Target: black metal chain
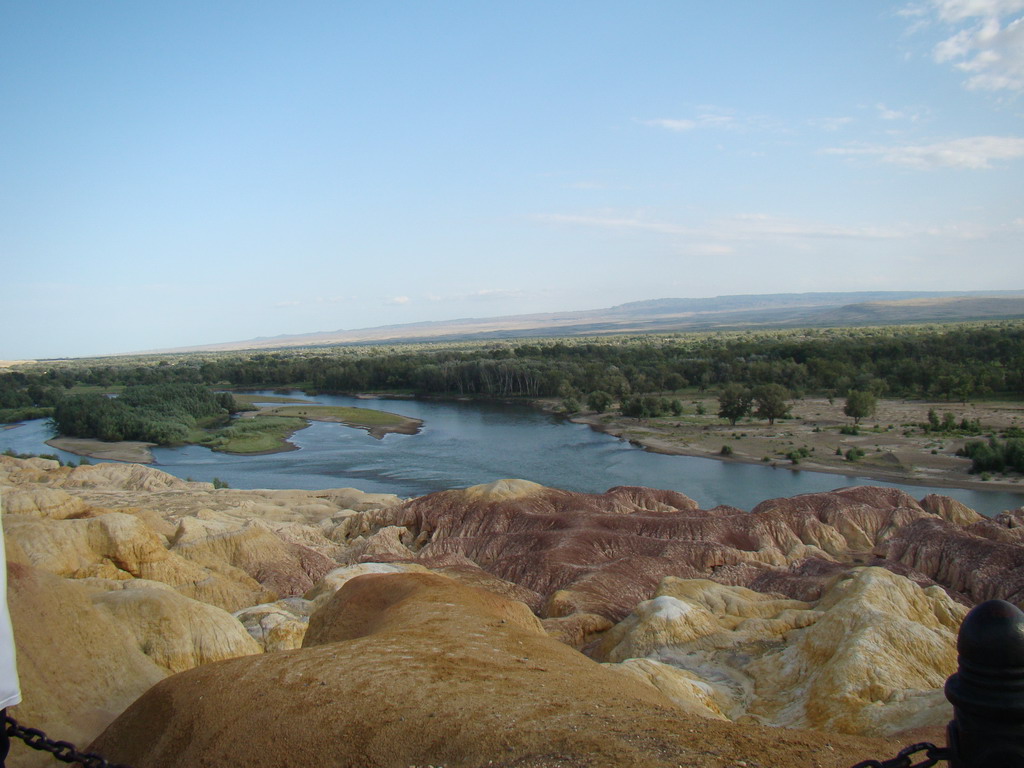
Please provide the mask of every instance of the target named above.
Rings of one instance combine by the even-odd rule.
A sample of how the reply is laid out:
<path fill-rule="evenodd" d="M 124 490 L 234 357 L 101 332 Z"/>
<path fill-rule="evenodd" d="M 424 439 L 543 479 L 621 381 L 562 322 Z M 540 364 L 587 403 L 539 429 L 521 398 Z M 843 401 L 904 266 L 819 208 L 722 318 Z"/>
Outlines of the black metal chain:
<path fill-rule="evenodd" d="M 937 747 L 933 744 L 925 742 L 911 745 L 901 750 L 895 758 L 882 761 L 872 759 L 860 762 L 851 768 L 929 768 L 940 761 L 948 760 L 950 755 L 948 748 L 944 747 Z M 925 752 L 925 758 L 919 762 L 912 762 L 912 756 L 920 752 Z"/>
<path fill-rule="evenodd" d="M 131 768 L 128 766 L 110 763 L 105 759 L 97 754 L 79 752 L 75 745 L 65 741 L 55 741 L 48 738 L 45 733 L 37 729 L 22 726 L 12 717 L 5 714 L 4 719 L 5 729 L 8 736 L 20 739 L 30 748 L 51 753 L 57 760 L 67 763 L 79 763 L 85 768 Z"/>
<path fill-rule="evenodd" d="M 82 753 L 70 742 L 51 740 L 40 730 L 20 725 L 13 717 L 5 714 L 4 719 L 7 735 L 22 740 L 30 748 L 51 753 L 57 760 L 67 763 L 79 763 L 85 768 L 130 768 L 130 766 L 110 763 L 101 756 L 94 753 Z M 930 768 L 940 761 L 947 760 L 949 756 L 948 748 L 941 748 L 930 743 L 924 742 L 911 745 L 901 750 L 894 759 L 880 761 L 872 758 L 858 763 L 850 768 Z M 926 753 L 924 759 L 919 762 L 912 762 L 912 756 L 920 752 Z"/>

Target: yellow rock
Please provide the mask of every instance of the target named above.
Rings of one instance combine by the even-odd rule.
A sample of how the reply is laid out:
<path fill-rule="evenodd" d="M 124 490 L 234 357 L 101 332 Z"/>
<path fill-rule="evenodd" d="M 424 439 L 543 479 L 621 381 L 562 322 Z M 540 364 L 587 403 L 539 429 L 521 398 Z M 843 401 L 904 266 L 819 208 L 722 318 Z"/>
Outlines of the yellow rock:
<path fill-rule="evenodd" d="M 469 498 L 481 501 L 503 501 L 513 499 L 523 498 L 541 493 L 548 489 L 544 486 L 524 479 L 504 479 L 469 487 L 461 491 Z"/>
<path fill-rule="evenodd" d="M 659 691 L 686 713 L 712 719 L 728 720 L 722 709 L 731 707 L 732 701 L 728 693 L 702 680 L 696 675 L 688 671 L 650 659 L 632 658 L 619 663 L 610 663 L 605 665 L 607 669 L 625 674 L 647 683 Z"/>
<path fill-rule="evenodd" d="M 322 580 L 305 594 L 304 598 L 313 602 L 312 611 L 325 603 L 350 580 L 358 576 L 369 574 L 420 573 L 429 573 L 428 569 L 419 565 L 408 563 L 360 563 L 334 569 L 325 575 Z"/>
<path fill-rule="evenodd" d="M 222 561 L 210 563 L 205 567 L 168 551 L 164 539 L 133 515 L 116 512 L 93 518 L 57 520 L 19 516 L 3 516 L 4 532 L 31 565 L 56 575 L 70 577 L 141 578 L 165 582 L 188 596 L 228 610 L 234 610 L 277 597 L 244 572 Z"/>
<path fill-rule="evenodd" d="M 921 588 L 907 579 L 882 568 L 860 568 L 834 584 L 815 605 L 706 581 L 665 578 L 654 599 L 640 603 L 632 614 L 607 633 L 595 651 L 596 658 L 612 662 L 644 657 L 684 669 L 715 690 L 719 709 L 733 719 L 853 734 L 892 734 L 909 728 L 942 725 L 952 716 L 940 689 L 956 667 L 955 634 L 967 610 L 938 587 Z M 701 708 L 707 705 L 699 695 L 690 704 Z M 685 686 L 673 695 L 688 695 Z"/>
<path fill-rule="evenodd" d="M 95 595 L 92 603 L 107 612 L 129 630 L 141 650 L 168 673 L 175 673 L 214 661 L 259 653 L 264 649 L 249 634 L 239 621 L 222 609 L 186 597 L 173 590 L 151 589 L 144 586 L 133 588 L 129 581 L 124 588 Z"/>
<path fill-rule="evenodd" d="M 23 515 L 56 519 L 62 519 L 83 513 L 88 507 L 82 500 L 59 489 L 40 487 L 20 488 L 6 488 L 3 493 L 3 510 L 5 514 Z"/>
<path fill-rule="evenodd" d="M 237 612 L 233 615 L 245 628 L 252 637 L 267 651 L 287 650 L 301 647 L 302 641 L 308 626 L 308 618 L 313 608 L 313 603 L 302 598 L 292 597 L 274 602 L 255 606 Z"/>
<path fill-rule="evenodd" d="M 792 634 L 787 645 L 775 653 L 767 654 L 750 664 L 746 671 L 757 680 L 757 700 L 751 711 L 778 725 L 806 727 L 850 733 L 893 733 L 913 726 L 942 724 L 952 717 L 949 706 L 933 706 L 947 677 L 956 670 L 956 631 L 967 609 L 951 600 L 939 587 L 924 589 L 905 578 L 880 568 L 865 568 L 835 585 L 818 603 L 819 618 L 813 625 Z M 932 701 L 924 713 L 915 700 L 921 698 Z"/>
<path fill-rule="evenodd" d="M 166 672 L 143 653 L 127 628 L 108 613 L 94 606 L 90 598 L 91 590 L 85 586 L 21 564 L 8 563 L 8 601 L 15 636 L 17 659 L 23 702 L 10 712 L 21 723 L 47 731 L 54 737 L 85 745 L 150 686 L 166 676 Z M 9 766 L 41 764 L 27 756 L 28 751 L 15 748 Z M 47 755 L 45 765 L 53 765 L 53 760 Z"/>

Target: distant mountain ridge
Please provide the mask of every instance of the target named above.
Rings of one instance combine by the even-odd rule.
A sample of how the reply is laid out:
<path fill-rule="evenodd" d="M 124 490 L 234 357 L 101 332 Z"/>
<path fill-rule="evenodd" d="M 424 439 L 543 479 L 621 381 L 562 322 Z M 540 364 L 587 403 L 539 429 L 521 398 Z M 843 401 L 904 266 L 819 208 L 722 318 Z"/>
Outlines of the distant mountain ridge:
<path fill-rule="evenodd" d="M 232 351 L 330 345 L 500 339 L 504 338 L 725 330 L 764 328 L 826 327 L 1024 318 L 1024 290 L 945 292 L 894 291 L 737 295 L 708 298 L 666 298 L 632 302 L 601 309 L 423 322 L 272 337 L 153 351 L 164 352 Z"/>

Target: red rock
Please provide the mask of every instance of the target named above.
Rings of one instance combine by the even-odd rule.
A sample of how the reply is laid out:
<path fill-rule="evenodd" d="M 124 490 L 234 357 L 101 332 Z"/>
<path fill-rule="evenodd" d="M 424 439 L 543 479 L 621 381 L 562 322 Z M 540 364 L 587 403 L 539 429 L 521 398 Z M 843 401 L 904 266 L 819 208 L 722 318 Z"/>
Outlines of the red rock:
<path fill-rule="evenodd" d="M 903 540 L 919 521 L 938 524 L 960 532 L 971 529 L 972 511 L 941 497 L 926 497 L 927 509 L 903 491 L 888 488 L 860 487 L 765 501 L 749 513 L 728 506 L 703 511 L 684 494 L 633 487 L 616 487 L 604 494 L 584 494 L 544 488 L 524 481 L 500 481 L 496 484 L 428 495 L 384 511 L 381 523 L 406 527 L 415 541 L 409 560 L 432 567 L 443 561 L 464 561 L 542 597 L 542 601 L 527 600 L 543 617 L 564 617 L 576 613 L 593 613 L 618 622 L 639 602 L 651 597 L 663 577 L 708 578 L 727 584 L 779 592 L 801 600 L 817 599 L 832 581 L 852 566 L 869 564 L 887 567 L 925 586 L 938 581 L 959 599 L 984 593 L 977 585 L 967 588 L 954 567 L 918 567 L 913 558 L 885 556 L 890 539 Z M 999 542 L 965 533 L 977 548 L 991 548 Z"/>

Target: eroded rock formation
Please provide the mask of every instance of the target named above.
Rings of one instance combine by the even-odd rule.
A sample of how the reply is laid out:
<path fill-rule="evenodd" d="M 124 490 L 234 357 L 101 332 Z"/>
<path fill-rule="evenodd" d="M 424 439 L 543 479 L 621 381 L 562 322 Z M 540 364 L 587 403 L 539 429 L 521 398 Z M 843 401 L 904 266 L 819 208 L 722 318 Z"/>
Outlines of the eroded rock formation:
<path fill-rule="evenodd" d="M 750 726 L 739 731 L 731 724 L 685 714 L 656 686 L 632 674 L 614 672 L 547 637 L 535 616 L 522 604 L 432 573 L 368 574 L 351 580 L 312 616 L 303 649 L 206 665 L 161 682 L 136 702 L 90 746 L 117 761 L 157 768 L 194 764 L 218 765 L 389 766 L 431 765 L 464 766 L 643 765 L 651 767 L 791 764 L 848 765 L 850 755 L 893 752 L 897 743 Z"/>
<path fill-rule="evenodd" d="M 860 565 L 879 565 L 925 586 L 938 583 L 965 604 L 993 597 L 1020 601 L 1024 580 L 1024 548 L 1008 534 L 1017 518 L 1008 515 L 989 522 L 953 500 L 927 496 L 922 505 L 902 491 L 886 488 L 856 487 L 763 502 L 749 513 L 726 506 L 704 511 L 682 494 L 641 488 L 615 488 L 605 494 L 591 495 L 544 488 L 524 481 L 501 481 L 489 485 L 428 495 L 384 511 L 382 523 L 403 527 L 413 540 L 409 554 L 395 548 L 375 558 L 417 562 L 429 567 L 445 558 L 460 557 L 498 577 L 538 594 L 541 599 L 540 615 L 551 618 L 587 612 L 619 622 L 640 602 L 652 596 L 664 577 L 703 578 L 803 600 L 817 600 L 838 576 Z"/>
<path fill-rule="evenodd" d="M 642 658 L 663 662 L 687 671 L 726 716 L 734 720 L 848 733 L 895 733 L 912 728 L 944 725 L 953 714 L 939 689 L 956 668 L 956 631 L 967 610 L 936 586 L 924 588 L 883 568 L 859 568 L 842 575 L 818 602 L 806 603 L 703 580 L 664 579 L 655 598 L 641 603 L 631 615 L 607 632 L 592 653 L 597 658 L 613 662 Z"/>
<path fill-rule="evenodd" d="M 9 560 L 24 571 L 10 586 L 33 596 L 32 578 L 67 586 L 75 613 L 113 637 L 129 668 L 124 686 L 100 686 L 101 717 L 86 693 L 62 699 L 30 655 L 26 706 L 34 725 L 89 736 L 142 689 L 169 672 L 187 671 L 161 694 L 181 706 L 203 686 L 249 679 L 236 693 L 247 706 L 227 713 L 223 728 L 263 734 L 258 706 L 296 720 L 304 706 L 323 707 L 325 722 L 369 690 L 368 706 L 323 732 L 353 745 L 350 752 L 324 754 L 356 765 L 358 750 L 394 765 L 422 763 L 548 765 L 586 748 L 610 762 L 711 765 L 749 760 L 754 745 L 775 744 L 753 725 L 768 724 L 877 735 L 934 725 L 948 716 L 939 686 L 952 669 L 952 636 L 966 606 L 990 597 L 1024 598 L 1024 510 L 985 519 L 946 497 L 913 498 L 894 489 L 856 488 L 764 502 L 750 513 L 727 507 L 703 510 L 681 493 L 618 487 L 605 494 L 577 494 L 514 479 L 410 500 L 346 489 L 319 491 L 238 491 L 178 480 L 151 468 L 123 465 L 65 468 L 52 461 L 0 458 L 0 477 Z M 426 722 L 443 737 L 462 728 L 449 753 L 414 741 L 410 724 Z M 847 765 L 853 752 L 822 762 L 823 735 L 794 736 L 797 751 L 825 764 Z M 489 659 L 512 694 L 504 710 L 484 701 L 499 679 L 479 671 Z M 184 720 L 168 724 L 170 739 L 226 703 L 215 697 Z M 56 648 L 50 678 L 59 680 L 78 657 Z M 127 744 L 129 731 L 159 717 L 149 708 L 110 744 Z M 689 734 L 715 744 L 712 757 L 700 757 Z M 552 762 L 538 751 L 543 739 L 553 740 Z M 320 758 L 288 742 L 310 766 Z M 606 730 L 600 737 L 576 734 L 595 725 Z M 358 735 L 374 720 L 379 738 Z M 96 638 L 81 637 L 82 653 L 90 653 Z M 270 679 L 279 693 L 256 693 Z M 465 725 L 480 711 L 482 724 Z M 574 649 L 607 663 L 601 667 Z M 213 749 L 199 733 L 196 744 Z"/>

